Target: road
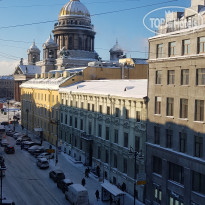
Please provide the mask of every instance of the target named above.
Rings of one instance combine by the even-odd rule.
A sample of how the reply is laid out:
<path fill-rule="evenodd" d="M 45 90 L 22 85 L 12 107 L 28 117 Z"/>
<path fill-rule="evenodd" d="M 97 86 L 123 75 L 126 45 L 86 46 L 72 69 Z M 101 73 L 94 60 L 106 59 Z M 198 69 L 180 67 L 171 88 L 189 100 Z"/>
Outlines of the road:
<path fill-rule="evenodd" d="M 70 204 L 66 200 L 63 193 L 57 188 L 56 184 L 50 179 L 48 174 L 51 169 L 43 170 L 39 169 L 36 165 L 36 158 L 31 155 L 26 151 L 20 149 L 20 146 L 15 146 L 16 150 L 15 154 L 5 154 L 3 151 L 2 153 L 5 159 L 5 163 L 7 168 L 5 177 L 3 179 L 3 196 L 7 197 L 8 199 L 12 199 L 18 205 L 45 205 L 49 204 L 54 205 L 64 205 Z M 12 142 L 13 139 L 8 139 Z"/>

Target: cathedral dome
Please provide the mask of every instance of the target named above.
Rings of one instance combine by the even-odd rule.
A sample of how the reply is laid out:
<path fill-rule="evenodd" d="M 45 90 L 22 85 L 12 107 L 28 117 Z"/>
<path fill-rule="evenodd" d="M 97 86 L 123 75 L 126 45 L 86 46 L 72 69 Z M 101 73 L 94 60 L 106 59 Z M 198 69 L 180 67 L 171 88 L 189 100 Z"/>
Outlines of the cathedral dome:
<path fill-rule="evenodd" d="M 110 52 L 124 52 L 122 48 L 119 46 L 118 41 L 116 41 L 116 43 L 110 50 Z"/>
<path fill-rule="evenodd" d="M 49 39 L 42 45 L 45 47 L 53 46 L 57 46 L 56 42 L 52 39 L 51 35 L 50 33 Z"/>
<path fill-rule="evenodd" d="M 40 54 L 40 52 L 39 48 L 35 45 L 35 42 L 33 42 L 33 43 L 28 50 L 28 54 L 30 52 L 39 52 Z"/>
<path fill-rule="evenodd" d="M 71 0 L 66 4 L 65 4 L 63 8 L 62 8 L 60 12 L 59 17 L 66 16 L 77 16 L 86 17 L 90 17 L 90 14 L 88 10 L 80 1 L 81 0 Z"/>

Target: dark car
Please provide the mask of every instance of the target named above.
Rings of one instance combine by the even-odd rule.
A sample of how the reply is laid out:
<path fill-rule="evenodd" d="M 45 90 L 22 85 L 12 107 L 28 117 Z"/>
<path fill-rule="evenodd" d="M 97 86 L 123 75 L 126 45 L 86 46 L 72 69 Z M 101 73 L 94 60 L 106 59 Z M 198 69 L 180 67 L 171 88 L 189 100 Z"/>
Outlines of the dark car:
<path fill-rule="evenodd" d="M 9 130 L 10 131 L 6 131 L 6 135 L 9 136 L 13 137 L 13 135 L 17 132 L 13 131 Z"/>
<path fill-rule="evenodd" d="M 49 171 L 49 176 L 52 180 L 53 179 L 54 182 L 56 182 L 60 180 L 65 179 L 65 176 L 62 170 L 54 170 L 50 172 Z"/>
<path fill-rule="evenodd" d="M 8 145 L 6 145 L 4 149 L 5 153 L 10 154 L 14 154 L 15 153 L 15 149 L 14 146 Z"/>
<path fill-rule="evenodd" d="M 64 179 L 57 181 L 57 187 L 61 189 L 64 194 L 66 190 L 67 192 L 68 190 L 68 186 L 72 185 L 74 183 L 69 179 Z"/>
<path fill-rule="evenodd" d="M 1 122 L 1 126 L 2 125 L 6 126 L 9 125 L 9 122 L 5 121 Z"/>

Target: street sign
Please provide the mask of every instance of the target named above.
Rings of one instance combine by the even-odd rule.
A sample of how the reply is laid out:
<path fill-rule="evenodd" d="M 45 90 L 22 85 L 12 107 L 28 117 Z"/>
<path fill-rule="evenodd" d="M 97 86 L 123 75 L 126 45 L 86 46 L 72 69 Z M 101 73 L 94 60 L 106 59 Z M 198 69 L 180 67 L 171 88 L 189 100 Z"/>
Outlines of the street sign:
<path fill-rule="evenodd" d="M 50 153 L 55 153 L 55 149 L 47 149 L 47 152 Z"/>
<path fill-rule="evenodd" d="M 146 183 L 146 181 L 137 181 L 137 185 L 145 185 Z"/>

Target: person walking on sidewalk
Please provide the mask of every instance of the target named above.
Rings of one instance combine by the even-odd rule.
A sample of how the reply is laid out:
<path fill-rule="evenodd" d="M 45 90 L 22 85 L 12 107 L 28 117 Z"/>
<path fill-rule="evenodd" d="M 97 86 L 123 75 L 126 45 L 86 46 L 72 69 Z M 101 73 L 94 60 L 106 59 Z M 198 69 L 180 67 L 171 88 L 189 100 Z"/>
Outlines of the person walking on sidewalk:
<path fill-rule="evenodd" d="M 85 179 L 83 178 L 81 182 L 82 185 L 85 186 Z"/>
<path fill-rule="evenodd" d="M 99 191 L 97 189 L 95 193 L 97 201 L 99 200 Z"/>

